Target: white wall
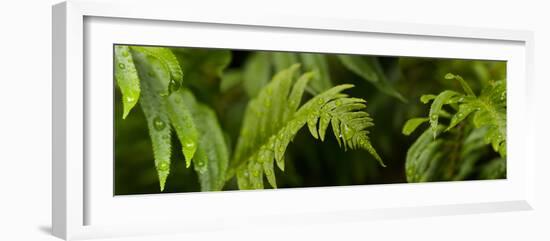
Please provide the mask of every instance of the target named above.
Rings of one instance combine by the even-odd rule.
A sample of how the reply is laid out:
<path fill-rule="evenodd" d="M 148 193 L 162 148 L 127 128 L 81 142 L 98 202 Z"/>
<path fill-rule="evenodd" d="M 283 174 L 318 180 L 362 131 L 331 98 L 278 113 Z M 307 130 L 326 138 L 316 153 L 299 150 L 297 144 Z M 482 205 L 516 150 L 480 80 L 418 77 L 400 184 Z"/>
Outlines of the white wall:
<path fill-rule="evenodd" d="M 347 223 L 336 225 L 304 225 L 299 227 L 258 230 L 226 230 L 215 233 L 201 233 L 171 237 L 175 240 L 247 239 L 268 240 L 298 239 L 344 240 L 394 240 L 398 239 L 417 240 L 497 240 L 550 240 L 550 189 L 545 184 L 550 183 L 546 170 L 550 170 L 550 166 L 543 153 L 549 143 L 544 137 L 550 134 L 547 122 L 550 110 L 545 91 L 550 89 L 546 65 L 550 66 L 550 35 L 550 19 L 545 1 L 506 1 L 488 0 L 434 1 L 376 0 L 372 2 L 340 0 L 321 5 L 316 1 L 252 1 L 248 4 L 239 4 L 232 0 L 213 10 L 213 14 L 223 14 L 228 8 L 240 8 L 252 11 L 256 8 L 292 15 L 338 17 L 484 27 L 526 29 L 535 31 L 535 71 L 537 107 L 539 111 L 537 119 L 538 151 L 536 211 L 526 212 L 487 214 L 356 223 Z M 57 240 L 49 234 L 50 223 L 51 161 L 51 56 L 51 15 L 50 6 L 58 1 L 31 0 L 4 1 L 0 8 L 0 82 L 0 161 L 0 240 Z M 145 237 L 137 239 L 118 239 L 123 240 L 165 240 L 158 237 Z"/>

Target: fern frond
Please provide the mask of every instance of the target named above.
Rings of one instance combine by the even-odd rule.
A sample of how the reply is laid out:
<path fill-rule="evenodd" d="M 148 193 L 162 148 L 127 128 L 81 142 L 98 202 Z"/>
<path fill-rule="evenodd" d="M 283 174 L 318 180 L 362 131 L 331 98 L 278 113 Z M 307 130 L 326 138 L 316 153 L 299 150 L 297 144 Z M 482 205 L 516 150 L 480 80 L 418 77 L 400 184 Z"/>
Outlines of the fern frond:
<path fill-rule="evenodd" d="M 271 74 L 269 54 L 262 52 L 252 54 L 247 60 L 244 65 L 243 75 L 244 87 L 249 97 L 255 97 L 258 93 L 269 81 Z"/>
<path fill-rule="evenodd" d="M 330 76 L 328 63 L 326 55 L 318 54 L 304 53 L 300 53 L 299 56 L 302 63 L 304 67 L 305 71 L 310 71 L 315 73 L 314 78 L 310 81 L 310 85 L 313 90 L 317 93 L 327 90 L 333 86 Z"/>
<path fill-rule="evenodd" d="M 159 180 L 160 190 L 163 192 L 166 180 L 170 172 L 171 156 L 171 133 L 170 120 L 167 113 L 165 104 L 158 92 L 164 90 L 165 85 L 156 79 L 157 72 L 153 66 L 157 66 L 159 62 L 152 59 L 148 60 L 146 55 L 137 52 L 133 52 L 134 61 L 140 77 L 142 89 L 142 93 L 140 103 L 144 114 L 146 118 L 153 149 L 154 160 Z"/>
<path fill-rule="evenodd" d="M 351 85 L 342 85 L 336 86 L 314 97 L 300 107 L 300 103 L 307 84 L 312 78 L 314 74 L 310 72 L 302 75 L 296 81 L 294 77 L 300 65 L 293 65 L 289 68 L 281 71 L 274 76 L 272 81 L 260 91 L 256 98 L 252 99 L 247 106 L 235 154 L 231 166 L 235 171 L 240 189 L 256 189 L 263 188 L 263 179 L 264 173 L 272 187 L 276 187 L 273 165 L 274 159 L 280 169 L 284 171 L 284 154 L 289 143 L 303 126 L 307 124 L 312 135 L 316 138 L 324 139 L 328 125 L 332 124 L 334 135 L 345 148 L 356 149 L 365 149 L 379 161 L 382 162 L 369 140 L 367 128 L 373 125 L 372 120 L 364 110 L 366 101 L 356 98 L 351 98 L 341 92 L 354 86 Z"/>
<path fill-rule="evenodd" d="M 211 108 L 197 101 L 190 90 L 182 89 L 172 94 L 181 98 L 186 107 L 191 110 L 193 122 L 196 123 L 197 130 L 200 134 L 199 143 L 195 157 L 193 161 L 194 167 L 198 174 L 201 188 L 201 191 L 221 191 L 225 183 L 225 176 L 229 160 L 229 151 L 224 139 L 223 133 L 215 113 Z"/>
<path fill-rule="evenodd" d="M 156 58 L 169 72 L 169 84 L 167 90 L 168 94 L 179 89 L 182 84 L 183 80 L 183 73 L 178 61 L 176 57 L 170 49 L 162 47 L 153 47 L 137 46 L 133 46 L 130 48 L 134 51 L 140 52 L 148 56 Z"/>
<path fill-rule="evenodd" d="M 115 78 L 119 87 L 121 91 L 123 100 L 123 118 L 124 120 L 131 110 L 138 102 L 140 95 L 141 90 L 140 85 L 140 81 L 133 60 L 129 47 L 121 45 L 115 45 Z"/>
<path fill-rule="evenodd" d="M 506 155 L 506 81 L 492 81 L 477 97 L 463 77 L 452 74 L 446 74 L 445 79 L 457 79 L 465 93 L 448 90 L 443 91 L 438 95 L 423 95 L 420 100 L 425 103 L 432 101 L 428 118 L 413 118 L 406 123 L 402 132 L 407 135 L 413 131 L 422 123 L 428 120 L 430 124 L 430 128 L 422 134 L 409 149 L 407 156 L 406 167 L 408 181 L 414 182 L 419 181 L 442 180 L 461 180 L 471 173 L 475 164 L 483 153 L 482 148 L 488 144 L 492 145 L 492 149 L 500 155 L 501 159 L 505 159 Z M 441 163 L 441 158 L 448 158 L 451 152 L 455 153 L 462 150 L 460 161 L 464 163 L 462 169 L 456 170 L 447 163 Z M 438 165 L 450 170 L 455 170 L 452 175 L 435 177 L 430 170 L 439 168 Z M 446 135 L 446 137 L 459 138 L 452 143 L 444 138 L 435 138 L 441 135 Z M 440 123 L 440 118 L 450 119 L 447 126 Z M 496 176 L 506 176 L 497 170 Z M 432 135 L 431 140 L 427 139 L 426 135 Z M 463 139 L 464 135 L 469 136 L 469 139 Z M 444 107 L 452 111 L 452 113 L 447 112 Z M 490 165 L 496 168 L 499 164 Z M 465 122 L 470 117 L 471 122 Z M 458 148 L 455 143 L 461 143 Z M 483 172 L 492 172 L 488 170 Z"/>
<path fill-rule="evenodd" d="M 143 96 L 140 102 L 146 118 L 149 124 L 148 127 L 152 142 L 155 161 L 155 165 L 159 178 L 160 186 L 162 192 L 167 177 L 170 171 L 171 141 L 171 127 L 173 127 L 182 146 L 182 151 L 186 160 L 186 166 L 189 167 L 197 149 L 199 134 L 196 125 L 189 108 L 182 97 L 174 93 L 169 95 L 163 95 L 168 87 L 173 83 L 172 74 L 174 71 L 169 69 L 162 59 L 155 57 L 157 55 L 149 55 L 150 51 L 143 51 L 143 49 L 136 51 L 132 47 L 132 53 L 142 87 Z"/>
<path fill-rule="evenodd" d="M 467 118 L 468 116 L 473 115 L 473 122 L 476 127 L 488 127 L 489 129 L 485 138 L 486 143 L 490 143 L 494 150 L 499 153 L 502 157 L 506 157 L 506 85 L 505 81 L 497 81 L 491 82 L 481 93 L 477 98 L 467 83 L 459 75 L 448 74 L 445 78 L 454 78 L 460 82 L 466 94 L 462 94 L 452 91 L 444 91 L 434 99 L 430 109 L 430 123 L 433 131 L 437 127 L 439 115 L 436 111 L 441 109 L 444 104 L 455 105 L 456 112 L 452 117 L 449 125 L 446 131 L 450 130 Z M 436 134 L 434 131 L 434 138 Z"/>
<path fill-rule="evenodd" d="M 455 128 L 448 132 L 443 132 L 445 125 L 439 125 L 437 131 L 443 133 L 444 138 L 433 138 L 433 128 L 426 129 L 411 146 L 407 152 L 405 167 L 407 180 L 409 182 L 451 181 L 464 180 L 473 175 L 477 175 L 475 166 L 485 158 L 489 150 L 484 142 L 484 136 L 487 132 L 487 128 L 479 128 L 467 127 Z"/>

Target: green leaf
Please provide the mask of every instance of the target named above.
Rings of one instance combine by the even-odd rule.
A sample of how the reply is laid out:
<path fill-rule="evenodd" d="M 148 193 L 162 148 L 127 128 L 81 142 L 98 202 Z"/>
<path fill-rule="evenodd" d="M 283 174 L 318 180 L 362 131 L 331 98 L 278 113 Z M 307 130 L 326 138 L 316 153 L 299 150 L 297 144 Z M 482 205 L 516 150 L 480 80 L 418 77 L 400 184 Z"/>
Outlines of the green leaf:
<path fill-rule="evenodd" d="M 180 88 L 183 83 L 183 73 L 179 63 L 177 59 L 170 49 L 162 47 L 153 47 L 135 46 L 131 46 L 132 50 L 145 54 L 148 56 L 153 57 L 160 61 L 160 62 L 169 72 L 169 84 L 167 88 L 168 94 Z"/>
<path fill-rule="evenodd" d="M 429 120 L 429 118 L 415 118 L 408 120 L 405 124 L 402 130 L 402 132 L 403 134 L 408 136 L 409 135 L 416 130 L 417 127 L 423 123 L 428 122 Z"/>
<path fill-rule="evenodd" d="M 274 76 L 272 81 L 262 89 L 256 97 L 249 102 L 245 114 L 234 157 L 231 162 L 231 173 L 236 173 L 239 189 L 256 189 L 263 188 L 263 175 L 265 174 L 272 187 L 276 188 L 276 182 L 273 170 L 273 158 L 280 169 L 284 171 L 284 154 L 288 145 L 298 131 L 307 123 L 315 137 L 319 134 L 324 136 L 329 122 L 337 123 L 335 137 L 343 143 L 345 148 L 366 150 L 382 163 L 380 158 L 370 143 L 367 128 L 373 125 L 372 120 L 364 110 L 365 106 L 363 99 L 351 98 L 341 92 L 354 86 L 344 85 L 336 86 L 320 94 L 315 96 L 300 107 L 299 104 L 306 85 L 313 76 L 313 73 L 307 73 L 295 80 L 295 74 L 298 70 L 299 65 L 294 65 L 289 68 L 281 71 Z M 316 125 L 321 117 L 321 126 Z M 315 122 L 313 126 L 308 122 Z"/>
<path fill-rule="evenodd" d="M 244 82 L 244 87 L 249 97 L 255 97 L 258 93 L 269 81 L 271 73 L 270 58 L 268 54 L 264 52 L 258 52 L 252 54 L 246 61 L 244 65 L 244 72 L 243 76 Z"/>
<path fill-rule="evenodd" d="M 243 81 L 243 75 L 242 71 L 234 69 L 230 70 L 229 70 L 224 73 L 223 72 L 222 79 L 220 85 L 220 92 L 226 92 L 228 91 L 239 84 Z"/>
<path fill-rule="evenodd" d="M 282 52 L 272 52 L 271 55 L 272 60 L 275 67 L 275 70 L 278 72 L 288 68 L 295 64 L 299 62 L 298 59 L 298 54 L 294 53 Z"/>
<path fill-rule="evenodd" d="M 229 154 L 227 146 L 225 142 L 223 132 L 219 124 L 215 112 L 208 106 L 197 102 L 195 98 L 191 92 L 187 90 L 181 90 L 173 94 L 180 96 L 188 108 L 192 110 L 192 117 L 200 133 L 200 139 L 195 160 L 194 161 L 194 167 L 198 174 L 202 191 L 221 191 L 225 182 L 225 176 L 229 160 Z"/>
<path fill-rule="evenodd" d="M 315 74 L 310 84 L 311 88 L 317 93 L 327 90 L 333 86 L 330 76 L 328 64 L 325 54 L 300 53 L 300 58 L 303 64 L 305 71 L 310 72 L 314 72 Z"/>
<path fill-rule="evenodd" d="M 467 83 L 461 76 L 452 74 L 453 73 L 448 73 L 445 75 L 445 79 L 453 79 L 458 80 L 466 94 L 470 96 L 474 96 L 475 98 L 475 95 L 473 91 L 469 85 Z"/>
<path fill-rule="evenodd" d="M 377 89 L 386 94 L 394 97 L 402 101 L 402 102 L 406 102 L 406 99 L 388 82 L 380 64 L 377 58 L 370 56 L 348 55 L 338 55 L 341 62 L 347 69 L 361 77 L 375 86 Z"/>
<path fill-rule="evenodd" d="M 436 170 L 438 169 L 440 164 L 446 153 L 441 151 L 444 140 L 442 139 L 433 139 L 433 130 L 429 128 L 413 143 L 407 152 L 405 168 L 408 182 L 424 182 L 436 180 L 435 174 L 437 174 Z M 438 129 L 442 130 L 443 126 L 439 126 Z"/>
<path fill-rule="evenodd" d="M 188 106 L 185 102 L 181 95 L 176 94 L 172 94 L 165 99 L 167 109 L 167 113 L 173 126 L 175 130 L 182 147 L 182 151 L 186 160 L 186 167 L 189 167 L 197 149 L 199 136 L 199 131 L 197 130 L 196 123 L 193 118 L 192 114 Z"/>
<path fill-rule="evenodd" d="M 481 172 L 480 177 L 484 179 L 501 179 L 506 177 L 506 160 L 502 158 L 497 158 L 492 160 L 481 168 Z"/>
<path fill-rule="evenodd" d="M 135 64 L 139 74 L 141 82 L 141 88 L 142 92 L 141 97 L 140 104 L 146 118 L 153 148 L 153 152 L 155 160 L 155 167 L 158 173 L 160 188 L 163 192 L 166 180 L 170 172 L 171 140 L 170 120 L 167 113 L 165 104 L 162 98 L 158 93 L 164 90 L 165 86 L 157 76 L 164 74 L 162 64 L 156 58 L 148 58 L 142 52 L 132 52 Z"/>
<path fill-rule="evenodd" d="M 123 118 L 124 120 L 130 111 L 138 102 L 140 95 L 140 81 L 134 64 L 133 59 L 128 46 L 119 45 L 115 45 L 115 78 L 120 89 L 122 94 L 123 109 Z"/>
<path fill-rule="evenodd" d="M 435 99 L 437 97 L 436 95 L 428 94 L 427 95 L 423 95 L 420 97 L 420 101 L 425 104 L 426 104 L 431 101 Z"/>
<path fill-rule="evenodd" d="M 436 138 L 437 134 L 437 130 L 439 117 L 441 111 L 444 104 L 447 104 L 452 98 L 460 94 L 454 91 L 446 90 L 439 94 L 434 100 L 430 108 L 429 117 L 430 125 L 432 129 L 433 137 L 434 138 Z"/>

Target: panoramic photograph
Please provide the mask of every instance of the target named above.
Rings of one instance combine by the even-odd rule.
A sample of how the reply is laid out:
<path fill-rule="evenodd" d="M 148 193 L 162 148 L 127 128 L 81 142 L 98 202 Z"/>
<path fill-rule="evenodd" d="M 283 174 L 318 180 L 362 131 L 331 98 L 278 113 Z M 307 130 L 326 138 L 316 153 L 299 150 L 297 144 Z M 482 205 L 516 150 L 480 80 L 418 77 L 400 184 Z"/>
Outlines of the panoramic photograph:
<path fill-rule="evenodd" d="M 161 46 L 125 45 L 113 45 L 114 145 L 114 195 L 122 195 L 318 187 L 506 179 L 506 61 L 365 55 L 332 53 L 316 53 Z"/>

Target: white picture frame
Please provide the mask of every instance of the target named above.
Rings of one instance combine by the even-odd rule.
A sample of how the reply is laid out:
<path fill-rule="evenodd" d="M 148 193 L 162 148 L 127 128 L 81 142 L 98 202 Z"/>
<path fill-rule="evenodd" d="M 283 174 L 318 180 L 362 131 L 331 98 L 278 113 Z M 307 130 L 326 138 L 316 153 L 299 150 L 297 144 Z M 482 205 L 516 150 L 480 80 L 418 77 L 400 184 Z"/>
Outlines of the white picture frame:
<path fill-rule="evenodd" d="M 325 223 L 359 220 L 428 216 L 532 209 L 534 182 L 534 135 L 531 106 L 532 81 L 533 35 L 528 31 L 488 29 L 386 22 L 375 22 L 339 19 L 306 18 L 259 13 L 248 13 L 244 15 L 209 15 L 206 9 L 194 9 L 181 1 L 146 2 L 75 0 L 53 6 L 53 166 L 52 223 L 54 235 L 64 239 L 78 239 L 132 235 L 189 232 L 247 225 L 290 225 L 304 222 Z M 313 188 L 262 191 L 144 195 L 125 197 L 113 197 L 112 178 L 97 178 L 112 175 L 112 139 L 112 111 L 101 107 L 112 106 L 112 98 L 97 98 L 112 91 L 112 57 L 105 51 L 114 43 L 148 44 L 178 46 L 213 47 L 372 54 L 506 60 L 508 64 L 508 146 L 508 175 L 506 180 Z M 221 200 L 231 208 L 215 208 L 208 210 L 200 207 L 212 207 Z M 218 38 L 207 38 L 225 32 L 223 44 Z M 285 36 L 279 41 L 268 41 L 278 36 Z M 262 205 L 277 203 L 267 210 Z M 372 43 L 365 47 L 357 47 L 362 43 Z M 197 37 L 184 37 L 191 32 Z M 246 37 L 258 41 L 244 41 Z M 106 81 L 89 81 L 92 78 Z M 345 45 L 334 44 L 344 41 Z"/>

